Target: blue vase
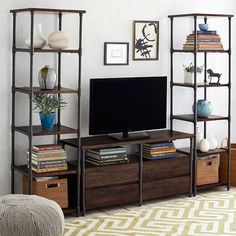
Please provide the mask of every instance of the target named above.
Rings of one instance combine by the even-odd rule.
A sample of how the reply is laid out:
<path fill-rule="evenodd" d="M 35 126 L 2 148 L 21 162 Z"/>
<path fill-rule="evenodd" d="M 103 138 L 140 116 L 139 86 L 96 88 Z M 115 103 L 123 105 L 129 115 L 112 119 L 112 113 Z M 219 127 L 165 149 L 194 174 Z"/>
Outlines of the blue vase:
<path fill-rule="evenodd" d="M 205 117 L 209 116 L 212 112 L 213 108 L 212 109 L 212 104 L 208 101 L 203 99 L 199 99 L 201 100 L 198 100 L 197 105 L 197 116 L 200 117 Z M 194 105 L 193 108 L 194 110 Z"/>
<path fill-rule="evenodd" d="M 51 112 L 49 116 L 48 116 L 44 113 L 40 112 L 39 115 L 40 115 L 41 125 L 42 129 L 47 130 L 52 130 L 54 124 L 55 116 L 55 112 Z"/>

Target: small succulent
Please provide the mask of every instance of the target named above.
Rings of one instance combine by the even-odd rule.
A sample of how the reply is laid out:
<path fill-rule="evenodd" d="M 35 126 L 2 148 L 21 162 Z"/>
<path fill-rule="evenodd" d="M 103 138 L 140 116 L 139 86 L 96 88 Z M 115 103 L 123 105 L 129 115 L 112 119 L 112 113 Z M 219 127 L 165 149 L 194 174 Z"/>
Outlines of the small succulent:
<path fill-rule="evenodd" d="M 189 73 L 194 73 L 195 66 L 194 68 L 194 66 L 191 62 L 188 66 L 184 65 L 183 64 L 184 70 L 185 71 Z M 204 65 L 200 66 L 197 66 L 196 71 L 198 73 L 202 73 L 203 69 L 204 69 Z"/>
<path fill-rule="evenodd" d="M 67 103 L 66 103 L 64 98 L 60 96 L 58 97 L 54 95 L 40 94 L 35 94 L 33 98 L 34 107 L 33 109 L 37 112 L 41 112 L 48 116 L 49 116 L 51 112 L 52 112 L 56 109 L 60 109 L 64 108 Z"/>

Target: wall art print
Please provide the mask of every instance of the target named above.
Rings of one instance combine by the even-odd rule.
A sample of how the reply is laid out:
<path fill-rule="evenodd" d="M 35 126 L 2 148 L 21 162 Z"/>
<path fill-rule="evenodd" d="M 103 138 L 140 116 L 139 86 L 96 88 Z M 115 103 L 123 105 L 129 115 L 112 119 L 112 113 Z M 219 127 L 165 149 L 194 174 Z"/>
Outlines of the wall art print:
<path fill-rule="evenodd" d="M 159 58 L 158 51 L 159 53 L 159 21 L 134 21 L 134 25 L 133 46 L 133 60 L 158 60 Z"/>

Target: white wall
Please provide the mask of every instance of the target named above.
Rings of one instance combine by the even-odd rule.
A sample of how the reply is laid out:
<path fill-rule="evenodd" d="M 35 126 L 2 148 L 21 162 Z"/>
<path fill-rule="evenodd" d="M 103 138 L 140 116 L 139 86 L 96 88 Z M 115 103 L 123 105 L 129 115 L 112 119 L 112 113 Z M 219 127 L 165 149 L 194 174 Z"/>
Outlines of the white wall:
<path fill-rule="evenodd" d="M 1 164 L 0 169 L 0 195 L 10 193 L 10 152 L 11 94 L 11 43 L 12 21 L 9 10 L 15 8 L 36 7 L 84 9 L 88 12 L 84 16 L 82 78 L 82 135 L 88 135 L 88 84 L 90 78 L 99 77 L 139 76 L 150 75 L 169 75 L 169 33 L 170 29 L 168 15 L 174 14 L 198 12 L 209 13 L 222 13 L 233 14 L 236 9 L 235 0 L 228 0 L 226 5 L 223 0 L 208 1 L 203 0 L 195 1 L 184 0 L 174 1 L 168 0 L 164 1 L 156 0 L 101 0 L 97 1 L 87 0 L 62 0 L 52 1 L 44 0 L 30 1 L 26 0 L 16 1 L 8 1 L 0 0 L 1 42 L 0 64 L 1 68 L 1 83 L 0 90 L 2 115 L 0 130 L 1 134 L 0 141 Z M 132 24 L 134 20 L 160 20 L 160 59 L 156 61 L 132 61 Z M 103 66 L 103 43 L 111 41 L 130 42 L 130 66 Z M 76 64 L 76 57 L 72 55 L 67 55 L 62 57 L 64 62 L 63 75 L 63 83 L 67 86 L 75 86 L 76 75 L 74 71 Z M 176 97 L 175 102 L 176 112 L 191 112 L 191 92 L 187 90 L 176 89 Z M 209 95 L 209 99 L 213 103 L 216 114 L 227 113 L 227 107 L 225 91 L 211 89 Z M 17 77 L 19 85 L 26 85 L 28 80 L 29 62 L 27 56 L 18 54 L 17 59 Z M 64 124 L 76 126 L 76 96 L 65 96 L 69 103 L 63 116 Z M 17 95 L 17 124 L 22 125 L 27 124 L 28 110 L 27 105 L 27 95 Z M 21 162 L 25 162 L 25 155 L 28 139 L 22 135 L 16 134 L 16 157 Z M 18 45 L 23 44 L 28 35 L 29 23 L 29 16 L 23 15 L 18 25 Z M 176 45 L 182 45 L 186 36 L 191 30 L 191 23 L 179 21 L 175 30 L 178 41 Z M 56 58 L 51 55 L 45 56 L 39 55 L 35 61 L 34 82 L 37 86 L 37 72 L 44 64 L 51 64 L 55 66 Z M 44 34 L 47 38 L 48 33 L 54 30 L 56 19 L 52 17 L 36 16 L 36 22 L 42 22 Z M 223 73 L 222 80 L 226 78 L 227 72 L 225 68 L 227 57 L 214 56 L 209 59 L 211 68 L 218 68 Z M 191 57 L 176 56 L 176 80 L 183 80 L 182 64 L 192 61 Z M 219 141 L 226 135 L 225 122 L 213 123 L 209 125 Z M 223 42 L 227 45 L 227 39 L 225 33 L 227 29 L 226 22 L 210 21 L 210 26 L 215 29 L 221 34 Z M 72 28 L 75 18 L 66 16 L 63 30 L 73 39 L 77 32 Z M 235 43 L 236 35 L 234 29 L 232 35 L 232 65 L 235 64 Z M 182 130 L 191 131 L 190 124 L 175 122 L 175 127 Z M 236 84 L 234 80 L 235 70 L 232 66 L 233 96 L 236 89 Z M 35 138 L 33 143 L 48 142 L 45 138 Z M 233 108 L 233 115 L 232 130 L 235 130 L 236 115 Z M 39 123 L 38 115 L 33 115 L 34 123 Z M 232 109 L 235 105 L 235 99 L 232 95 Z M 233 140 L 236 141 L 236 133 L 232 131 Z M 235 21 L 233 17 L 232 26 L 235 29 Z M 181 95 L 185 92 L 185 97 Z"/>

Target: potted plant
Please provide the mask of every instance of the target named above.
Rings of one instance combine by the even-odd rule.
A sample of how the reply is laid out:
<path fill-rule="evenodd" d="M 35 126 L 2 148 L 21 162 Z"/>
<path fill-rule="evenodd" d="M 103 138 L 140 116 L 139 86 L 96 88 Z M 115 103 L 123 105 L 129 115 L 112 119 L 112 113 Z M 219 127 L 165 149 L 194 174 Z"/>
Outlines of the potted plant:
<path fill-rule="evenodd" d="M 185 74 L 185 78 L 184 82 L 186 83 L 190 83 L 193 84 L 194 82 L 193 73 L 194 75 L 195 68 L 193 64 L 191 62 L 190 64 L 186 66 L 187 65 L 183 65 Z M 204 68 L 203 64 L 202 66 L 197 66 L 196 71 L 196 72 L 200 74 L 200 72 L 201 74 Z"/>
<path fill-rule="evenodd" d="M 37 112 L 39 112 L 41 123 L 42 129 L 49 130 L 51 130 L 53 127 L 54 122 L 55 118 L 55 109 L 60 109 L 64 108 L 67 103 L 65 101 L 63 97 L 58 97 L 54 95 L 40 94 L 35 94 L 33 98 L 34 107 L 33 109 Z"/>

